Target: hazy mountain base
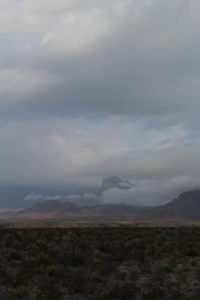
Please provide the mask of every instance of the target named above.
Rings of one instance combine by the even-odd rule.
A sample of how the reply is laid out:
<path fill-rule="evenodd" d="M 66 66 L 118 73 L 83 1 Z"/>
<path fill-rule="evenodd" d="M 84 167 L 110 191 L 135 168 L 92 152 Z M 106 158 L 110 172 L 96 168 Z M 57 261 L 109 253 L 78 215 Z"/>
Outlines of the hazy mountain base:
<path fill-rule="evenodd" d="M 0 300 L 12 300 L 16 299 L 25 300 L 131 300 L 173 299 L 180 300 L 196 300 L 200 298 L 200 228 L 190 227 L 186 228 L 106 228 L 36 229 L 0 229 Z"/>
<path fill-rule="evenodd" d="M 28 208 L 15 212 L 7 213 L 7 217 L 12 217 L 18 219 L 56 219 L 83 218 L 85 217 L 90 218 L 94 217 L 127 218 L 137 218 L 162 219 L 179 219 L 200 221 L 200 190 L 184 192 L 177 198 L 164 205 L 152 208 L 148 207 L 134 206 L 123 204 L 123 199 L 121 204 L 105 204 L 101 203 L 88 206 L 87 204 L 80 206 L 71 202 L 64 202 L 57 200 L 43 200 Z M 6 218 L 6 213 L 3 213 L 2 217 Z"/>
<path fill-rule="evenodd" d="M 80 218 L 56 219 L 39 219 L 34 220 L 34 219 L 29 220 L 25 219 L 7 219 L 5 220 L 1 219 L 0 224 L 0 228 L 88 228 L 115 227 L 120 228 L 127 227 L 186 227 L 191 226 L 200 227 L 200 221 L 195 221 L 179 219 L 162 219 L 128 218 L 129 217 L 123 218 L 112 218 L 94 217 L 92 218 Z"/>

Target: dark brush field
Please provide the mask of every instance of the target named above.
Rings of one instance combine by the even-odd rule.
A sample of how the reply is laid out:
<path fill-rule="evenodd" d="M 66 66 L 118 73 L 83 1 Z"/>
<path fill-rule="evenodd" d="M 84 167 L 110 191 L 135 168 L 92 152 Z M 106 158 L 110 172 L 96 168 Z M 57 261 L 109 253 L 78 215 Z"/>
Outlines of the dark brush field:
<path fill-rule="evenodd" d="M 99 300 L 164 299 L 189 299 L 200 299 L 200 228 L 195 227 L 135 228 L 108 228 L 52 228 L 12 229 L 4 228 L 0 229 L 0 300 L 20 299 L 35 300 L 84 300 Z"/>

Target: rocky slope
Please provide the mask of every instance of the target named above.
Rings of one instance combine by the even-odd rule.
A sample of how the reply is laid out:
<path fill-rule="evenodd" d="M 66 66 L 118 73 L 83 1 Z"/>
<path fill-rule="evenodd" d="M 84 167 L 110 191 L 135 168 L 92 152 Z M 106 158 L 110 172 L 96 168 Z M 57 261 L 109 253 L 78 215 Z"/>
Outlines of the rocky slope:
<path fill-rule="evenodd" d="M 200 220 L 200 190 L 195 190 L 197 191 L 193 191 L 185 192 L 179 195 L 179 197 L 170 202 L 165 205 L 154 208 L 146 214 L 146 216 L 156 218 L 178 218 L 185 219 Z"/>

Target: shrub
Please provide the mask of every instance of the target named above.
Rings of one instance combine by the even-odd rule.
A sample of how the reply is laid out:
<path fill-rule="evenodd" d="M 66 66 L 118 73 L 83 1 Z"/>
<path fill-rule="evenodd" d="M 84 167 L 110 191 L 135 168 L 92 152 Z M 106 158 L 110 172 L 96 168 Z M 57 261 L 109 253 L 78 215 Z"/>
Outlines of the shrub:
<path fill-rule="evenodd" d="M 126 281 L 122 281 L 122 282 L 111 284 L 106 285 L 102 291 L 101 296 L 100 294 L 100 299 L 105 300 L 112 300 L 110 299 L 117 300 L 131 300 L 135 299 L 136 295 L 136 289 L 133 283 L 131 282 Z"/>
<path fill-rule="evenodd" d="M 63 255 L 58 258 L 60 259 L 58 259 L 60 263 L 66 267 L 71 266 L 71 267 L 75 267 L 75 268 L 83 266 L 86 263 L 85 258 L 82 254 L 78 253 L 67 253 L 63 254 Z"/>

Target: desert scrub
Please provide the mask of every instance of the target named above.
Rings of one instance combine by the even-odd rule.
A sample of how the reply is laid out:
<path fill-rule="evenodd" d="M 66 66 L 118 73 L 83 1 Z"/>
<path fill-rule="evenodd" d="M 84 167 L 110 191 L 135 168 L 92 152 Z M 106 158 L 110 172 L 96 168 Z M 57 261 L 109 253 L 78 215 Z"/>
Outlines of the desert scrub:
<path fill-rule="evenodd" d="M 86 260 L 83 254 L 81 253 L 75 253 L 71 252 L 73 253 L 65 253 L 59 257 L 58 258 L 59 263 L 65 266 L 66 267 L 70 266 L 76 268 L 80 267 L 86 264 Z"/>
<path fill-rule="evenodd" d="M 151 285 L 147 287 L 146 286 L 146 290 L 144 290 L 143 297 L 143 299 L 147 300 L 151 300 L 153 299 L 158 300 L 156 299 L 161 299 L 166 296 L 167 296 L 167 291 L 165 287 L 158 285 L 160 284 L 154 285 L 153 284 Z"/>
<path fill-rule="evenodd" d="M 24 286 L 18 286 L 20 287 L 13 288 L 11 293 L 14 298 L 17 299 L 21 300 L 22 299 L 26 299 L 26 298 L 28 294 L 28 288 Z"/>
<path fill-rule="evenodd" d="M 111 284 L 107 284 L 103 289 L 99 299 L 106 300 L 114 299 L 117 300 L 131 300 L 136 299 L 136 295 L 137 291 L 135 286 L 133 283 L 133 282 L 126 281 L 122 281 L 120 282 L 119 282 Z"/>
<path fill-rule="evenodd" d="M 179 299 L 192 299 L 193 295 L 199 299 L 198 290 L 200 290 L 200 228 L 110 228 L 105 227 L 101 228 L 89 228 L 65 229 L 51 228 L 41 229 L 0 229 L 0 299 L 5 299 L 1 295 L 8 291 L 7 299 L 46 300 L 60 300 L 71 299 L 91 300 L 144 299 L 160 299 L 164 300 Z"/>

